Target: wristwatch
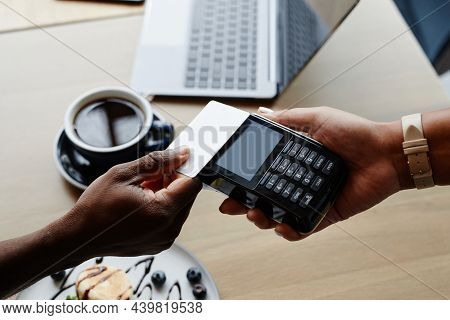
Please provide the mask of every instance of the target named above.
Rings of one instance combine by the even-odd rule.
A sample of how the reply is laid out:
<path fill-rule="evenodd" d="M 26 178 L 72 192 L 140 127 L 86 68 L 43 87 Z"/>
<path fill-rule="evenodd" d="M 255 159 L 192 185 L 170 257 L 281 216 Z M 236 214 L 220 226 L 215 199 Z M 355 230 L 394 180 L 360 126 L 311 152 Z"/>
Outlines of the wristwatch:
<path fill-rule="evenodd" d="M 411 175 L 417 189 L 423 189 L 435 186 L 432 174 L 432 170 L 428 155 L 429 149 L 427 139 L 424 137 L 422 123 L 422 114 L 414 114 L 402 117 L 402 126 L 404 139 L 403 146 L 404 154 L 406 155 Z"/>

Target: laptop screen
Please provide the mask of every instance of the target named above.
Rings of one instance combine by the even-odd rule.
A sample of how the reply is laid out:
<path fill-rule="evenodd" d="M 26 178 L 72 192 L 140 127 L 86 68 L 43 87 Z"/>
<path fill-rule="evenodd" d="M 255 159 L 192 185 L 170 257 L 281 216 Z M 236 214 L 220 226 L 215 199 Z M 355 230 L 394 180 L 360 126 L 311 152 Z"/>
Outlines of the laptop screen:
<path fill-rule="evenodd" d="M 280 13 L 280 31 L 279 44 L 281 55 L 281 71 L 280 82 L 281 90 L 294 78 L 342 21 L 360 0 L 341 0 L 337 1 L 321 0 L 282 0 L 279 7 Z"/>

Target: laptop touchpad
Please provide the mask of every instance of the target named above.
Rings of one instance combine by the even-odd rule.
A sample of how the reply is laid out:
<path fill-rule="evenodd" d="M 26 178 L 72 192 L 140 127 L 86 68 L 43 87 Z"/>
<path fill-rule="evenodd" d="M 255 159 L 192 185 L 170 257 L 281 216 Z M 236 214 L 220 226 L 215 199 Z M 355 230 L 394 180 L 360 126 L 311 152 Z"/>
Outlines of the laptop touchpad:
<path fill-rule="evenodd" d="M 189 40 L 189 30 L 191 15 L 191 11 L 195 0 L 152 0 L 149 6 L 150 6 L 151 13 L 144 23 L 144 34 L 143 41 L 145 45 L 154 46 L 177 46 L 184 45 Z"/>

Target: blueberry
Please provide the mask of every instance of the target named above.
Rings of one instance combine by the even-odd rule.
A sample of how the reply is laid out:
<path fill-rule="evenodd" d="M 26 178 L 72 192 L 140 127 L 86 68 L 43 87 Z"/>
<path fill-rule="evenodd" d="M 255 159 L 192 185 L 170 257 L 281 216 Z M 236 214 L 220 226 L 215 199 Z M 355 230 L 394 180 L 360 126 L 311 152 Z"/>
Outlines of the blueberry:
<path fill-rule="evenodd" d="M 203 299 L 206 297 L 207 291 L 206 287 L 204 285 L 200 284 L 195 284 L 197 285 L 194 285 L 193 291 L 192 291 L 195 298 L 199 299 Z"/>
<path fill-rule="evenodd" d="M 202 275 L 200 269 L 196 267 L 192 267 L 188 269 L 187 274 L 187 279 L 188 279 L 190 283 L 195 284 L 201 281 Z"/>
<path fill-rule="evenodd" d="M 166 280 L 166 276 L 164 272 L 162 271 L 156 271 L 152 274 L 151 279 L 154 284 L 154 285 L 158 287 L 163 285 L 164 284 Z"/>
<path fill-rule="evenodd" d="M 95 262 L 97 263 L 95 264 L 101 264 L 103 261 L 103 257 L 100 257 L 96 258 Z"/>
<path fill-rule="evenodd" d="M 51 278 L 56 281 L 60 281 L 63 280 L 66 274 L 66 271 L 62 270 L 64 271 L 60 271 L 55 273 L 51 275 Z"/>

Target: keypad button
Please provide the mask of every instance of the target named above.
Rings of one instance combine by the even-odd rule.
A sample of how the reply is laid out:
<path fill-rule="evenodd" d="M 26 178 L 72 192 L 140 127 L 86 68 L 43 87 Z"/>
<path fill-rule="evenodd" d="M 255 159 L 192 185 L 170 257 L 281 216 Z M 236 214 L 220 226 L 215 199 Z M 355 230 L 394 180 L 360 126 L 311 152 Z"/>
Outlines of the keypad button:
<path fill-rule="evenodd" d="M 297 156 L 297 159 L 301 161 L 304 160 L 309 151 L 309 148 L 307 147 L 303 147 Z"/>
<path fill-rule="evenodd" d="M 320 170 L 323 165 L 325 161 L 325 157 L 323 156 L 319 156 L 315 163 L 314 163 L 313 167 L 318 170 Z"/>
<path fill-rule="evenodd" d="M 300 168 L 294 176 L 294 180 L 296 181 L 300 181 L 305 173 L 306 172 L 306 168 L 302 167 L 300 167 Z"/>
<path fill-rule="evenodd" d="M 301 145 L 299 143 L 295 143 L 291 150 L 290 149 L 289 156 L 293 156 L 292 157 L 296 155 L 296 154 L 300 149 Z"/>
<path fill-rule="evenodd" d="M 187 80 L 185 83 L 185 86 L 188 88 L 193 88 L 195 85 L 195 81 L 191 80 Z"/>
<path fill-rule="evenodd" d="M 283 199 L 284 198 L 288 198 L 291 194 L 295 187 L 296 186 L 292 183 L 289 183 L 286 187 L 282 194 Z"/>
<path fill-rule="evenodd" d="M 302 208 L 306 208 L 310 204 L 313 199 L 313 195 L 309 193 L 306 193 L 304 197 L 302 199 L 299 204 Z"/>
<path fill-rule="evenodd" d="M 290 164 L 291 163 L 289 159 L 284 159 L 279 166 L 277 170 L 278 172 L 283 173 L 284 173 Z"/>
<path fill-rule="evenodd" d="M 264 185 L 266 183 L 270 176 L 270 174 L 268 171 L 264 176 L 260 182 L 260 185 Z"/>
<path fill-rule="evenodd" d="M 311 186 L 311 189 L 315 191 L 318 191 L 320 189 L 324 182 L 324 179 L 322 177 L 318 176 L 317 176 L 313 182 Z"/>
<path fill-rule="evenodd" d="M 230 81 L 229 82 L 227 78 L 227 81 L 225 83 L 225 87 L 226 89 L 230 89 L 234 88 L 234 84 L 232 80 Z"/>
<path fill-rule="evenodd" d="M 272 189 L 275 184 L 278 180 L 278 175 L 272 175 L 269 180 L 265 186 L 268 190 Z"/>
<path fill-rule="evenodd" d="M 317 156 L 317 152 L 313 151 L 311 151 L 308 155 L 305 160 L 305 162 L 307 165 L 311 165 Z"/>
<path fill-rule="evenodd" d="M 292 139 L 291 141 L 290 141 L 287 143 L 282 151 L 282 153 L 287 153 L 291 147 L 293 143 Z"/>
<path fill-rule="evenodd" d="M 244 81 L 239 81 L 238 84 L 238 89 L 241 89 L 242 90 L 247 88 L 247 83 Z"/>
<path fill-rule="evenodd" d="M 301 194 L 302 196 L 303 190 L 302 188 L 297 188 L 290 199 L 291 202 L 296 203 L 299 201 Z"/>
<path fill-rule="evenodd" d="M 275 170 L 280 163 L 282 159 L 281 157 L 278 157 L 273 163 L 271 167 L 271 168 Z"/>
<path fill-rule="evenodd" d="M 302 183 L 304 186 L 308 186 L 312 181 L 312 178 L 313 180 L 315 174 L 313 173 L 315 172 L 309 171 L 303 180 Z"/>
<path fill-rule="evenodd" d="M 288 177 L 292 177 L 295 172 L 299 166 L 297 163 L 292 163 L 288 169 L 285 174 Z"/>
<path fill-rule="evenodd" d="M 323 173 L 328 175 L 331 174 L 332 171 L 334 167 L 334 163 L 330 160 L 331 161 L 328 161 L 322 170 Z"/>
<path fill-rule="evenodd" d="M 275 193 L 279 194 L 283 189 L 287 182 L 285 179 L 281 179 L 275 187 L 274 190 Z"/>

